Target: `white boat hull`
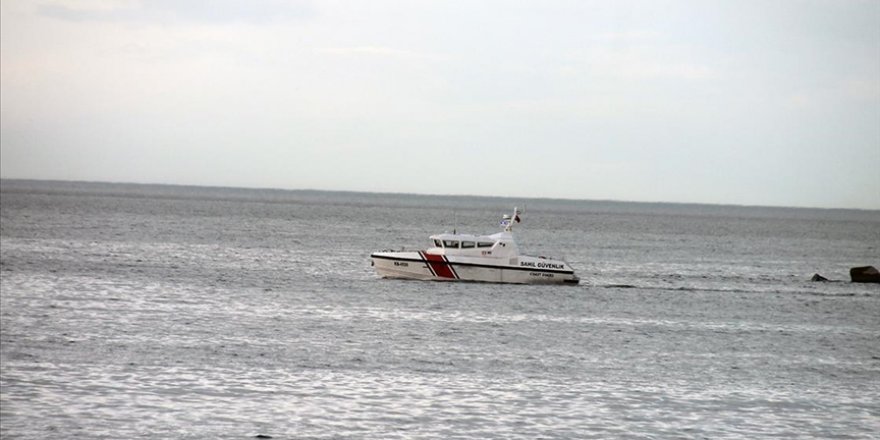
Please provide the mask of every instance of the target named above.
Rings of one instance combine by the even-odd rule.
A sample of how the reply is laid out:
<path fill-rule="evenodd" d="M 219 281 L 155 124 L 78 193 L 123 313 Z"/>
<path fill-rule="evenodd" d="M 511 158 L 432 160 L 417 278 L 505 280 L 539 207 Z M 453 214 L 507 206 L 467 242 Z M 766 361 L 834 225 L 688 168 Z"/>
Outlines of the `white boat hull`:
<path fill-rule="evenodd" d="M 510 259 L 486 259 L 437 255 L 424 252 L 376 252 L 371 255 L 372 262 L 379 275 L 386 278 L 446 281 L 463 281 L 524 284 L 577 284 L 579 279 L 565 262 L 534 257 L 521 257 Z"/>

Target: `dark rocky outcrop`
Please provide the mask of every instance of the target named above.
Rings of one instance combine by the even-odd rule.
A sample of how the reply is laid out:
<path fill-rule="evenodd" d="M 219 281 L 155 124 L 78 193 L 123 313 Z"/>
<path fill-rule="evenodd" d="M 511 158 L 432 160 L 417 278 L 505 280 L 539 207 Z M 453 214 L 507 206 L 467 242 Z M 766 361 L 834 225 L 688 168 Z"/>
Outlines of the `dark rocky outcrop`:
<path fill-rule="evenodd" d="M 811 281 L 816 282 L 821 282 L 830 281 L 817 273 L 812 276 Z"/>
<path fill-rule="evenodd" d="M 851 281 L 855 283 L 880 283 L 880 272 L 874 266 L 866 266 L 862 267 L 854 267 L 850 269 Z"/>

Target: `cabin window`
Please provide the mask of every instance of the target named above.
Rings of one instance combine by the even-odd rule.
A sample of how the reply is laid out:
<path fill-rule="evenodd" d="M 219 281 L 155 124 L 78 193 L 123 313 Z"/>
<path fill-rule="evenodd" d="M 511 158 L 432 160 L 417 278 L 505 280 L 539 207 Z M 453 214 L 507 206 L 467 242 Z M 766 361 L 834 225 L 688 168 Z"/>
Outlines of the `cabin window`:
<path fill-rule="evenodd" d="M 461 244 L 462 249 L 467 249 L 476 247 L 475 246 L 475 242 L 471 241 L 463 241 Z"/>
<path fill-rule="evenodd" d="M 442 247 L 442 244 L 440 240 L 435 239 L 434 242 L 434 246 L 438 248 Z"/>
<path fill-rule="evenodd" d="M 493 247 L 494 243 L 492 242 L 478 242 L 477 245 L 480 248 L 488 248 Z"/>
<path fill-rule="evenodd" d="M 458 241 L 450 240 L 444 240 L 443 243 L 445 248 L 457 248 L 459 247 L 459 243 Z"/>

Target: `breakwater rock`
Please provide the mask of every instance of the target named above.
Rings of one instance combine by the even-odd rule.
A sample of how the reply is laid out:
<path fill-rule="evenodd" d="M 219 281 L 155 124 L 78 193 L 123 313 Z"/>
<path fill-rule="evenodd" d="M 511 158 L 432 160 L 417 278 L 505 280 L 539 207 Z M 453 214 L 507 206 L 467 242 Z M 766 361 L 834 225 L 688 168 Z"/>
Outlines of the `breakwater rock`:
<path fill-rule="evenodd" d="M 851 281 L 855 283 L 880 283 L 880 272 L 874 266 L 866 266 L 862 267 L 854 267 L 850 269 Z"/>

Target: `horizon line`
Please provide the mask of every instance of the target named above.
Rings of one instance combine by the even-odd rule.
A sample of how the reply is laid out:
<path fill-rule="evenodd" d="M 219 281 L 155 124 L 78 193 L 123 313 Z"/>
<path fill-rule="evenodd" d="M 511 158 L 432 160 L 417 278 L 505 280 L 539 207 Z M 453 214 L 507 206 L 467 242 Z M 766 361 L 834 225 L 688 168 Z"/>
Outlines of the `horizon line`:
<path fill-rule="evenodd" d="M 497 195 L 471 194 L 453 194 L 358 190 L 344 189 L 288 188 L 265 186 L 238 186 L 203 184 L 193 184 L 122 181 L 84 180 L 50 179 L 6 177 L 0 176 L 0 181 L 11 181 L 55 183 L 103 184 L 122 185 L 151 186 L 183 187 L 213 189 L 235 189 L 303 192 L 327 192 L 361 194 L 392 195 L 402 195 L 436 197 L 481 198 L 490 198 L 582 202 L 598 202 L 628 204 L 666 204 L 671 205 L 758 208 L 799 209 L 880 212 L 880 208 L 834 207 L 748 204 L 700 202 L 660 201 L 609 199 L 600 199 L 557 197 L 515 196 Z"/>

